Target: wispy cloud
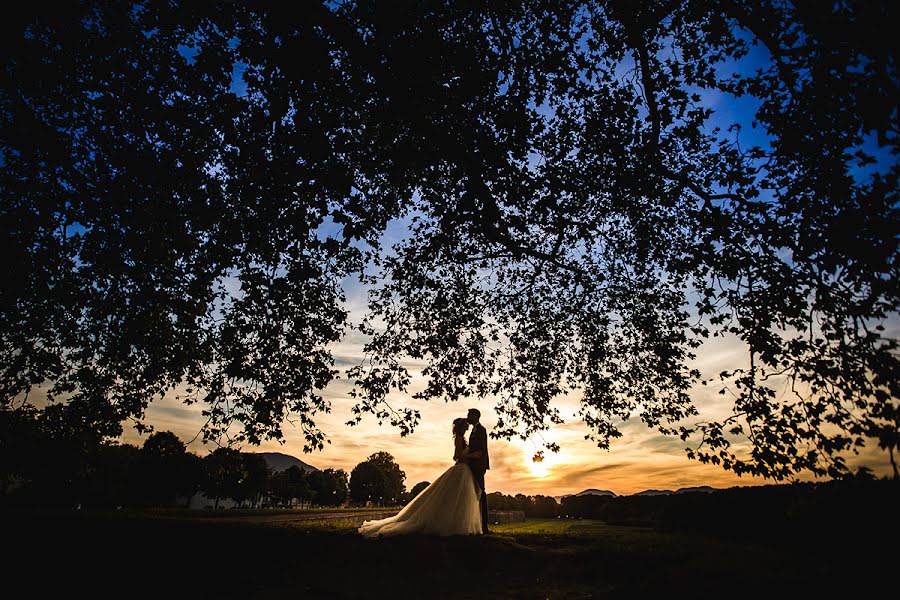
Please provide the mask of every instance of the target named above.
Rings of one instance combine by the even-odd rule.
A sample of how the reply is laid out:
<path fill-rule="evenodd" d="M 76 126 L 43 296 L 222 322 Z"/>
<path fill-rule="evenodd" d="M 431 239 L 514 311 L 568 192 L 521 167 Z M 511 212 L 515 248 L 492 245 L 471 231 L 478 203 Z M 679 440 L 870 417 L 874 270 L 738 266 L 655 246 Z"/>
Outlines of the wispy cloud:
<path fill-rule="evenodd" d="M 566 422 L 549 428 L 543 439 L 561 444 L 560 454 L 548 453 L 541 464 L 531 462 L 542 440 L 490 440 L 491 468 L 486 478 L 489 492 L 561 495 L 589 488 L 609 489 L 619 494 L 628 494 L 651 488 L 666 489 L 704 485 L 723 487 L 768 483 L 758 478 L 739 477 L 718 467 L 687 460 L 682 440 L 661 434 L 634 417 L 618 424 L 623 436 L 613 441 L 607 451 L 583 437 L 589 431 L 576 415 L 580 399 L 576 394 L 556 401 Z M 286 422 L 284 443 L 266 442 L 259 447 L 244 450 L 277 451 L 295 455 L 318 468 L 342 468 L 348 472 L 372 453 L 383 450 L 391 453 L 406 473 L 408 488 L 420 481 L 432 481 L 452 465 L 453 448 L 450 433 L 451 421 L 473 406 L 482 410 L 482 421 L 489 430 L 498 421 L 490 399 L 466 399 L 456 402 L 429 402 L 413 399 L 410 394 L 424 388 L 425 380 L 417 371 L 423 364 L 410 362 L 408 366 L 414 375 L 408 394 L 393 394 L 391 403 L 420 410 L 423 419 L 415 432 L 405 438 L 388 425 L 380 426 L 368 415 L 359 426 L 347 427 L 355 400 L 348 395 L 353 384 L 343 377 L 333 381 L 323 393 L 331 403 L 331 412 L 316 416 L 316 422 L 326 433 L 330 442 L 322 451 L 303 456 L 303 432 Z M 196 437 L 205 420 L 198 405 L 186 406 L 170 395 L 149 405 L 146 418 L 159 429 L 169 429 L 186 441 Z M 693 365 L 707 376 L 746 365 L 746 348 L 735 338 L 715 339 L 702 346 Z M 721 385 L 697 386 L 690 393 L 703 419 L 717 419 L 731 413 L 733 398 L 718 393 Z M 332 348 L 338 368 L 360 363 L 365 337 L 354 330 Z M 881 475 L 891 472 L 887 456 L 874 446 L 867 446 L 847 461 L 852 468 L 865 463 Z M 129 430 L 122 439 L 140 446 L 144 439 Z M 362 310 L 364 296 L 358 289 L 353 298 L 355 310 Z M 201 455 L 208 450 L 198 438 L 189 448 Z"/>

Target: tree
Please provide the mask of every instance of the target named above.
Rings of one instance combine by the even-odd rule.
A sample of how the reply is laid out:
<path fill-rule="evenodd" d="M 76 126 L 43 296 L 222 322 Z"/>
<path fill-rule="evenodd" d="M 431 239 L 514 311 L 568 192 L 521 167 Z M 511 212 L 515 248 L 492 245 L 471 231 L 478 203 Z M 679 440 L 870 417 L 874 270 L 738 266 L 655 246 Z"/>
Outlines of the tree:
<path fill-rule="evenodd" d="M 273 474 L 270 480 L 270 494 L 282 505 L 292 505 L 295 499 L 299 501 L 301 507 L 313 498 L 313 490 L 309 482 L 309 479 L 303 470 L 296 465 L 292 466 L 280 472 Z"/>
<path fill-rule="evenodd" d="M 293 497 L 297 499 L 302 507 L 313 498 L 313 491 L 309 483 L 307 475 L 300 467 L 293 465 L 286 470 Z"/>
<path fill-rule="evenodd" d="M 515 505 L 514 503 L 515 510 L 520 510 L 525 511 L 529 508 L 530 504 L 530 499 L 523 494 L 519 493 L 515 495 Z"/>
<path fill-rule="evenodd" d="M 488 494 L 487 499 L 489 509 L 503 511 L 512 509 L 509 501 L 509 497 L 499 492 L 493 492 Z"/>
<path fill-rule="evenodd" d="M 143 453 L 147 459 L 162 461 L 178 460 L 186 451 L 186 446 L 172 431 L 160 431 L 152 434 L 147 438 L 141 448 Z"/>
<path fill-rule="evenodd" d="M 430 485 L 431 482 L 423 481 L 414 485 L 407 495 L 406 500 L 407 503 L 412 501 L 414 499 L 425 489 Z"/>
<path fill-rule="evenodd" d="M 6 499 L 13 490 L 26 486 L 37 476 L 37 463 L 38 450 L 43 441 L 40 436 L 37 410 L 32 407 L 28 407 L 21 410 L 0 409 L 0 498 Z"/>
<path fill-rule="evenodd" d="M 174 503 L 177 495 L 184 482 L 184 476 L 182 472 L 185 467 L 186 445 L 171 431 L 154 432 L 145 440 L 140 453 L 139 470 L 141 479 L 140 486 L 143 490 L 144 500 L 150 504 L 167 506 Z"/>
<path fill-rule="evenodd" d="M 67 427 L 67 418 L 59 418 L 60 406 L 45 412 L 26 407 L 15 410 L 0 409 L 0 500 L 5 503 L 17 503 L 22 506 L 70 506 L 74 504 L 104 507 L 135 505 L 138 500 L 137 491 L 143 483 L 140 468 L 141 451 L 136 446 L 116 443 L 94 430 L 90 421 L 81 423 L 78 429 Z"/>
<path fill-rule="evenodd" d="M 35 505 L 78 506 L 89 501 L 95 481 L 98 458 L 114 437 L 121 433 L 121 429 L 85 404 L 57 404 L 49 406 L 35 414 L 37 429 L 31 432 L 36 436 L 35 455 L 26 458 L 32 478 L 29 484 L 30 497 Z"/>
<path fill-rule="evenodd" d="M 199 491 L 204 477 L 203 459 L 187 450 L 185 445 L 172 431 L 160 431 L 152 434 L 146 439 L 140 451 L 139 460 L 135 467 L 140 479 L 138 487 L 142 490 L 143 500 L 153 505 L 172 505 L 178 496 L 183 497 L 188 504 L 192 496 Z"/>
<path fill-rule="evenodd" d="M 204 458 L 205 468 L 204 481 L 201 489 L 205 494 L 215 499 L 213 508 L 218 508 L 219 501 L 222 497 L 231 498 L 238 498 L 241 494 L 241 483 L 245 476 L 244 464 L 240 452 L 234 448 L 220 447 L 213 451 Z"/>
<path fill-rule="evenodd" d="M 606 449 L 629 417 L 684 440 L 689 457 L 780 480 L 801 472 L 843 477 L 847 453 L 874 442 L 894 458 L 900 439 L 900 369 L 891 328 L 898 318 L 897 79 L 893 4 L 876 2 L 631 1 L 490 3 L 231 3 L 172 11 L 168 2 L 149 0 L 138 5 L 74 2 L 59 10 L 12 14 L 3 23 L 4 69 L 0 70 L 0 222 L 7 233 L 7 275 L 0 284 L 0 403 L 9 408 L 44 383 L 48 399 L 76 407 L 58 416 L 117 425 L 128 418 L 141 424 L 148 403 L 172 389 L 208 410 L 207 438 L 281 439 L 284 419 L 296 415 L 311 451 L 324 443 L 315 417 L 330 408 L 320 391 L 337 375 L 329 348 L 347 332 L 343 282 L 356 275 L 371 287 L 365 361 L 347 373 L 356 382 L 353 424 L 369 413 L 409 434 L 420 418 L 414 408 L 386 403 L 410 384 L 406 358 L 425 362 L 423 399 L 496 398 L 497 437 L 527 437 L 562 419 L 555 400 L 576 391 L 589 436 Z M 746 351 L 743 363 L 718 374 L 699 373 L 691 363 L 698 346 L 718 335 L 736 339 Z M 734 400 L 728 415 L 699 415 L 692 394 L 700 382 L 715 385 Z M 379 240 L 392 219 L 410 226 L 409 236 L 386 248 Z"/>
<path fill-rule="evenodd" d="M 385 476 L 381 469 L 374 463 L 370 459 L 358 464 L 351 472 L 349 482 L 349 495 L 351 500 L 363 503 L 370 501 L 377 504 L 384 504 L 385 491 L 386 485 Z"/>
<path fill-rule="evenodd" d="M 559 515 L 560 507 L 555 498 L 541 495 L 534 496 L 530 511 L 526 511 L 527 516 L 533 516 L 541 518 L 554 518 Z"/>
<path fill-rule="evenodd" d="M 288 478 L 286 470 L 272 474 L 269 483 L 269 494 L 273 504 L 277 506 L 288 506 L 292 505 L 294 496 Z"/>
<path fill-rule="evenodd" d="M 329 469 L 318 471 L 314 471 L 309 474 L 307 479 L 313 492 L 312 498 L 312 502 L 321 506 L 342 506 L 346 501 L 349 494 L 347 473 L 341 469 Z"/>
<path fill-rule="evenodd" d="M 261 455 L 253 453 L 241 453 L 241 457 L 243 476 L 238 487 L 238 492 L 234 499 L 241 505 L 245 500 L 250 500 L 252 505 L 259 502 L 260 498 L 268 489 L 270 474 L 270 470 L 266 461 Z"/>
<path fill-rule="evenodd" d="M 186 507 L 190 505 L 191 499 L 194 495 L 201 491 L 205 475 L 204 460 L 195 453 L 188 451 L 182 456 L 178 466 L 178 470 L 176 478 L 176 493 L 184 498 Z"/>
<path fill-rule="evenodd" d="M 141 450 L 136 446 L 129 444 L 107 443 L 102 445 L 94 457 L 88 492 L 85 499 L 85 504 L 103 508 L 133 506 L 140 502 L 137 492 L 141 486 Z"/>
<path fill-rule="evenodd" d="M 400 468 L 391 454 L 384 451 L 380 451 L 369 456 L 367 460 L 380 470 L 383 476 L 384 486 L 381 502 L 386 505 L 395 505 L 399 503 L 405 492 L 405 483 L 406 474 Z"/>

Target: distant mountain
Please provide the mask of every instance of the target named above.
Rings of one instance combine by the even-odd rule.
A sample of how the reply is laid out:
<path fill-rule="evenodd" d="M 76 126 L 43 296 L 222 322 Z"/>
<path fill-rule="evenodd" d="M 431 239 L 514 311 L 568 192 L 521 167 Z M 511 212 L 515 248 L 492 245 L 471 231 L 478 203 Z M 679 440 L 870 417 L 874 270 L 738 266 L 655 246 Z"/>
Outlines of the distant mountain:
<path fill-rule="evenodd" d="M 693 487 L 680 488 L 673 493 L 680 494 L 685 493 L 698 492 L 711 493 L 717 491 L 717 488 L 712 487 L 708 486 L 699 486 Z"/>
<path fill-rule="evenodd" d="M 305 472 L 310 472 L 320 470 L 300 460 L 293 456 L 276 452 L 262 452 L 257 454 L 263 457 L 270 468 L 277 472 L 283 471 L 293 466 L 297 466 Z"/>
<path fill-rule="evenodd" d="M 720 490 L 710 486 L 697 486 L 681 488 L 675 491 L 664 489 L 649 489 L 630 495 L 633 496 L 663 496 L 675 494 L 681 494 L 697 492 L 710 493 Z M 600 496 L 618 497 L 616 493 L 606 490 L 601 490 L 591 488 L 575 494 L 570 494 L 553 497 L 559 502 L 568 497 L 577 496 L 595 495 Z"/>
<path fill-rule="evenodd" d="M 633 494 L 635 496 L 655 496 L 670 495 L 676 493 L 671 490 L 663 490 L 649 489 L 651 490 L 646 490 Z"/>
<path fill-rule="evenodd" d="M 592 495 L 603 496 L 618 497 L 614 492 L 606 490 L 592 489 L 587 489 L 583 491 L 576 494 L 571 494 L 562 496 L 559 498 L 564 498 L 574 496 L 581 496 Z"/>

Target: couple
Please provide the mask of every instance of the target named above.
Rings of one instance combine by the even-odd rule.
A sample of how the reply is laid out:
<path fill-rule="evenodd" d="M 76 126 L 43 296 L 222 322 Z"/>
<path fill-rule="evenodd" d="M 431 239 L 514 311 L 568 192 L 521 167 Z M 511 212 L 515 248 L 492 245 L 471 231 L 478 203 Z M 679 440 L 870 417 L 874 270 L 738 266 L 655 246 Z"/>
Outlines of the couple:
<path fill-rule="evenodd" d="M 363 536 L 369 538 L 409 534 L 452 535 L 487 533 L 487 501 L 484 482 L 485 471 L 489 468 L 486 430 L 480 423 L 480 412 L 476 409 L 470 409 L 466 418 L 458 418 L 453 421 L 452 430 L 455 450 L 454 455 L 455 464 L 422 491 L 396 515 L 385 519 L 364 522 L 358 530 Z M 467 443 L 464 436 L 471 423 L 473 430 Z"/>

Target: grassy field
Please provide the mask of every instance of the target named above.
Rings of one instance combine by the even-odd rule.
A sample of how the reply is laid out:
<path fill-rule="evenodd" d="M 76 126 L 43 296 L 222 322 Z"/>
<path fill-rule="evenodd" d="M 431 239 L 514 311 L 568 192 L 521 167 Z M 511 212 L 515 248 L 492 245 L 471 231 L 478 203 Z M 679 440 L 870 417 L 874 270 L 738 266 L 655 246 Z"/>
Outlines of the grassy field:
<path fill-rule="evenodd" d="M 659 533 L 647 528 L 616 527 L 589 520 L 537 520 L 494 526 L 491 536 L 436 538 L 416 536 L 364 541 L 350 524 L 321 520 L 258 521 L 249 515 L 221 520 L 165 517 L 154 513 L 80 513 L 58 512 L 2 512 L 5 545 L 15 558 L 4 561 L 4 587 L 28 590 L 22 597 L 35 598 L 225 598 L 367 598 L 632 598 L 636 597 L 715 598 L 786 597 L 790 595 L 833 597 L 839 593 L 865 594 L 892 557 L 861 549 L 806 547 L 801 542 L 789 548 L 725 542 L 705 537 Z"/>
<path fill-rule="evenodd" d="M 493 526 L 493 532 L 502 535 L 512 536 L 531 535 L 566 536 L 592 536 L 609 534 L 610 528 L 601 521 L 590 520 L 544 519 L 529 519 L 524 522 Z"/>

